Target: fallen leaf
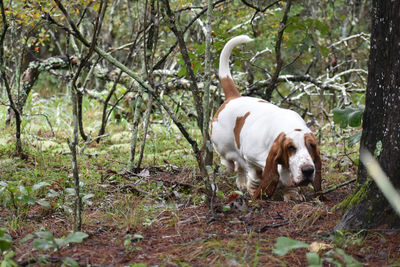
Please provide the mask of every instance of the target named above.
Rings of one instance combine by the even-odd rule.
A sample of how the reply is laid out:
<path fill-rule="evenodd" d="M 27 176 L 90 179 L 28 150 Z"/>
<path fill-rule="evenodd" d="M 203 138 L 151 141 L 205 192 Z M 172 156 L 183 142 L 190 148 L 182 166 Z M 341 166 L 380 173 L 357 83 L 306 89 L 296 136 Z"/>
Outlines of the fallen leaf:
<path fill-rule="evenodd" d="M 330 249 L 334 248 L 333 247 L 332 245 L 318 242 L 312 242 L 310 245 L 309 251 L 310 250 L 312 252 L 318 252 Z"/>

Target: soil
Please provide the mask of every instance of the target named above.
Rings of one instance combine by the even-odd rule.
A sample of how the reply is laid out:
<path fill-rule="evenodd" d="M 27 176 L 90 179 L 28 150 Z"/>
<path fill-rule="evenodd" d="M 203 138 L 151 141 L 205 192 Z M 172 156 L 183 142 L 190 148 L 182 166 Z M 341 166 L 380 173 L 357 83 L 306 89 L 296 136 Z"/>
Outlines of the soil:
<path fill-rule="evenodd" d="M 377 229 L 373 231 L 343 232 L 334 233 L 333 229 L 341 217 L 343 211 L 335 211 L 331 208 L 342 201 L 352 190 L 352 183 L 326 194 L 328 200 L 323 203 L 313 198 L 311 189 L 304 189 L 307 201 L 298 203 L 278 200 L 261 200 L 253 201 L 247 196 L 233 194 L 217 198 L 214 218 L 205 204 L 195 204 L 193 199 L 184 196 L 183 191 L 191 191 L 192 195 L 201 194 L 201 189 L 195 188 L 194 183 L 203 183 L 192 178 L 189 171 L 176 173 L 158 172 L 145 179 L 154 180 L 171 189 L 163 196 L 165 200 L 159 203 L 168 203 L 175 207 L 159 211 L 153 220 L 144 225 L 139 216 L 148 216 L 147 211 L 115 216 L 116 212 L 109 212 L 117 202 L 132 195 L 130 205 L 136 208 L 145 201 L 155 201 L 151 196 L 144 196 L 142 191 L 114 185 L 105 188 L 111 202 L 93 205 L 85 209 L 82 231 L 90 235 L 81 244 L 72 244 L 56 252 L 48 251 L 44 252 L 32 249 L 32 240 L 22 244 L 18 242 L 27 234 L 44 229 L 53 232 L 55 236 L 67 235 L 73 226 L 61 212 L 46 211 L 36 206 L 29 211 L 26 219 L 29 223 L 10 233 L 15 241 L 15 261 L 21 265 L 38 264 L 40 255 L 45 255 L 49 266 L 61 265 L 62 257 L 70 257 L 81 265 L 100 266 L 125 266 L 136 263 L 144 263 L 150 266 L 308 266 L 306 255 L 309 250 L 304 248 L 294 250 L 282 257 L 272 253 L 278 236 L 288 237 L 311 244 L 316 241 L 318 254 L 325 259 L 323 266 L 336 266 L 327 260 L 333 259 L 344 264 L 347 259 L 335 250 L 339 247 L 365 266 L 382 266 L 387 265 L 400 266 L 400 235 L 399 231 Z M 224 192 L 235 190 L 233 183 L 220 190 Z M 4 218 L 11 215 L 8 210 L 3 209 L 0 214 Z M 324 188 L 330 186 L 325 183 Z M 138 219 L 141 223 L 135 224 Z"/>

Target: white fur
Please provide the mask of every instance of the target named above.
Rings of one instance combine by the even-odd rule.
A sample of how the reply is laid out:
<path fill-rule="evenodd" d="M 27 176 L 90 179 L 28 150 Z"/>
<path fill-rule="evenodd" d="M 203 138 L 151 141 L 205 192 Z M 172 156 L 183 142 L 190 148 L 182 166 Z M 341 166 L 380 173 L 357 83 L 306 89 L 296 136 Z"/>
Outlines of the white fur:
<path fill-rule="evenodd" d="M 280 165 L 278 166 L 279 178 L 280 184 L 286 187 L 294 187 L 300 184 L 304 179 L 301 168 L 306 165 L 313 166 L 315 169 L 314 163 L 306 147 L 304 139 L 304 134 L 311 132 L 302 118 L 296 112 L 278 107 L 263 100 L 251 97 L 239 97 L 228 100 L 217 116 L 215 116 L 211 125 L 211 139 L 215 149 L 221 158 L 221 162 L 227 167 L 229 171 L 236 171 L 238 174 L 237 183 L 238 187 L 242 190 L 246 188 L 250 193 L 254 193 L 255 189 L 260 182 L 260 173 L 264 170 L 267 158 L 274 141 L 279 134 L 285 133 L 287 137 L 292 139 L 297 150 L 295 154 L 289 158 L 289 168 L 287 169 Z M 220 78 L 231 78 L 229 66 L 229 57 L 235 45 L 251 41 L 250 37 L 244 36 L 238 36 L 228 42 L 221 53 L 219 73 Z M 240 134 L 240 148 L 235 140 L 234 129 L 237 119 L 250 112 L 246 118 Z"/>
<path fill-rule="evenodd" d="M 246 35 L 241 35 L 231 39 L 231 40 L 227 42 L 223 49 L 221 53 L 219 65 L 219 77 L 222 78 L 227 77 L 231 77 L 231 75 L 229 65 L 229 58 L 234 47 L 240 44 L 250 42 L 254 40 L 252 39 Z"/>
<path fill-rule="evenodd" d="M 287 109 L 283 109 L 267 102 L 259 102 L 262 100 L 251 97 L 240 97 L 230 101 L 220 113 L 217 120 L 212 123 L 212 134 L 211 139 L 217 152 L 220 155 L 222 163 L 230 170 L 238 171 L 238 186 L 242 189 L 246 187 L 252 192 L 251 183 L 259 183 L 260 178 L 258 174 L 263 171 L 271 147 L 276 137 L 281 133 L 285 133 L 287 137 L 292 139 L 297 149 L 296 154 L 289 158 L 289 163 L 290 169 L 285 169 L 279 165 L 280 181 L 282 185 L 292 187 L 297 185 L 302 182 L 301 166 L 308 165 L 314 166 L 312 159 L 304 143 L 304 134 L 312 132 L 306 125 L 303 119 L 295 112 Z M 240 148 L 238 148 L 235 140 L 234 129 L 237 118 L 244 116 L 248 111 L 250 114 L 246 119 L 240 135 Z M 301 129 L 301 131 L 294 130 Z"/>

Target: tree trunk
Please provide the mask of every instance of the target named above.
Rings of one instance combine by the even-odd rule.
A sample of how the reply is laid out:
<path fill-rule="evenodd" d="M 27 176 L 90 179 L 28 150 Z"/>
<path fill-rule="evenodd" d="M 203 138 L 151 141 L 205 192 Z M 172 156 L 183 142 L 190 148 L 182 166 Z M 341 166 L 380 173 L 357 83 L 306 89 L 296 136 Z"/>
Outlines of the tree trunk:
<path fill-rule="evenodd" d="M 371 44 L 368 71 L 369 69 L 366 97 L 366 106 L 363 118 L 363 131 L 360 145 L 375 154 L 381 166 L 396 188 L 400 189 L 400 59 L 400 1 L 373 1 L 372 13 Z M 352 199 L 353 204 L 343 216 L 341 222 L 335 227 L 339 229 L 343 228 L 352 229 L 375 228 L 379 227 L 400 228 L 400 220 L 375 184 L 370 179 L 364 166 L 360 163 L 358 175 L 359 181 L 359 186 Z"/>

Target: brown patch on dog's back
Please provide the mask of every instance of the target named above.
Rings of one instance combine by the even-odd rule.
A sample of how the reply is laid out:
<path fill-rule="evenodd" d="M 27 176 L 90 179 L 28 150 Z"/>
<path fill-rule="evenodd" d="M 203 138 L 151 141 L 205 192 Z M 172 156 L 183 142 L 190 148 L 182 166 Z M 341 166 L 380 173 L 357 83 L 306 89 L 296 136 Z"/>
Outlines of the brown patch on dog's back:
<path fill-rule="evenodd" d="M 235 126 L 233 131 L 234 131 L 235 140 L 238 148 L 240 148 L 240 134 L 246 119 L 250 114 L 250 112 L 247 112 L 244 116 L 238 117 L 237 116 Z"/>
<path fill-rule="evenodd" d="M 301 133 L 302 129 L 295 129 L 295 131 L 300 131 Z"/>

